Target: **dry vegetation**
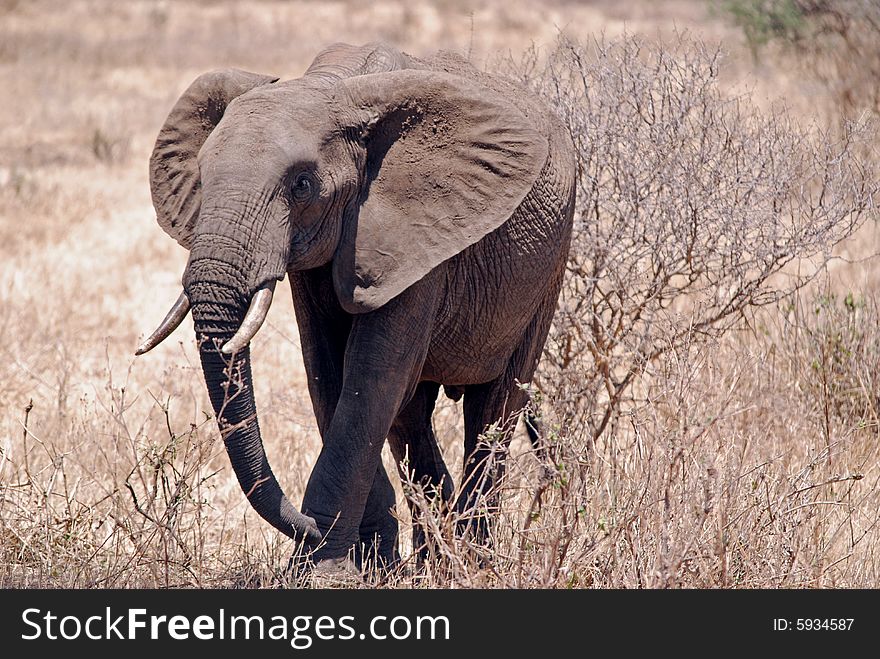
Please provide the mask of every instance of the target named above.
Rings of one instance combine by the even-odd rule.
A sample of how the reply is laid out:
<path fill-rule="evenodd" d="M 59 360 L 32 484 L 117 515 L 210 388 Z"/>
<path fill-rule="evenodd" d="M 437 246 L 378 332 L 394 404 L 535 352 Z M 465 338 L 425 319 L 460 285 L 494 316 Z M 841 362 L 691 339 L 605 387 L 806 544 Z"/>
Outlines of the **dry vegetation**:
<path fill-rule="evenodd" d="M 846 134 L 822 133 L 805 110 L 834 107 L 834 99 L 765 57 L 756 70 L 739 34 L 697 0 L 670 2 L 380 2 L 22 2 L 0 3 L 0 284 L 0 586 L 144 587 L 269 585 L 282 582 L 291 545 L 256 517 L 243 498 L 217 438 L 190 329 L 183 327 L 157 351 L 135 361 L 132 349 L 175 297 L 186 255 L 154 225 L 145 165 L 158 126 L 180 90 L 199 72 L 226 65 L 293 76 L 329 41 L 387 39 L 416 55 L 444 46 L 468 54 L 478 66 L 501 66 L 547 96 L 571 124 L 582 155 L 578 229 L 564 296 L 535 389 L 544 443 L 536 452 L 518 435 L 504 482 L 493 550 L 465 545 L 451 533 L 456 520 L 433 509 L 414 483 L 402 488 L 426 517 L 435 559 L 421 570 L 409 562 L 384 582 L 389 586 L 656 587 L 876 587 L 880 581 L 880 468 L 880 340 L 874 216 L 878 173 L 856 157 L 877 148 L 867 125 L 852 125 Z M 320 446 L 305 385 L 292 309 L 277 303 L 255 344 L 255 387 L 270 459 L 292 499 L 299 500 Z M 444 400 L 434 419 L 453 475 L 461 466 L 460 407 Z M 729 53 L 670 37 L 673 24 Z M 404 546 L 409 536 L 407 506 L 398 498 Z M 650 38 L 615 40 L 624 28 Z M 750 72 L 750 88 L 729 86 Z M 786 94 L 787 110 L 767 99 Z"/>

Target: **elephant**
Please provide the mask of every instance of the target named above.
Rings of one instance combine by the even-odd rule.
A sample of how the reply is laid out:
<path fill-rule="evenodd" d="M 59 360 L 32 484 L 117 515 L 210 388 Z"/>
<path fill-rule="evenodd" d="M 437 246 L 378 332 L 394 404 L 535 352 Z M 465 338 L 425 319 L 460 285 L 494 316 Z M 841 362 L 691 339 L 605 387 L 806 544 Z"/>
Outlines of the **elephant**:
<path fill-rule="evenodd" d="M 203 73 L 182 93 L 160 130 L 150 160 L 150 188 L 159 226 L 189 251 L 180 297 L 160 325 L 136 351 L 140 355 L 162 342 L 191 311 L 207 391 L 235 474 L 254 510 L 273 527 L 301 544 L 315 563 L 375 555 L 385 566 L 400 561 L 394 491 L 380 456 L 386 439 L 396 461 L 449 510 L 461 512 L 465 529 L 485 529 L 485 513 L 466 514 L 499 474 L 486 468 L 489 447 L 479 439 L 489 424 L 500 421 L 501 442 L 508 444 L 516 421 L 509 417 L 522 409 L 557 305 L 572 233 L 576 170 L 574 145 L 566 126 L 540 99 L 505 78 L 480 71 L 462 57 L 445 51 L 421 60 L 380 42 L 359 46 L 337 43 L 322 51 L 301 77 L 290 80 L 234 69 Z M 278 280 L 289 279 L 308 385 L 322 445 L 298 511 L 285 495 L 266 458 L 253 395 L 249 343 L 266 317 Z M 463 400 L 465 465 L 457 494 L 432 428 L 432 414 L 441 386 L 449 397 Z"/>

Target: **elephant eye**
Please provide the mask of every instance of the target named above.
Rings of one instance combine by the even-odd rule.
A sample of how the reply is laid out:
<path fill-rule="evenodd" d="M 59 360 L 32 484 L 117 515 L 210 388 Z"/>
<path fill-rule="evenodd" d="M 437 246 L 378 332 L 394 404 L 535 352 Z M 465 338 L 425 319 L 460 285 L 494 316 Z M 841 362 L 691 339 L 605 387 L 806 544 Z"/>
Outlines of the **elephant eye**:
<path fill-rule="evenodd" d="M 304 202 L 308 200 L 312 197 L 313 191 L 316 186 L 311 175 L 307 173 L 301 173 L 295 179 L 291 188 L 292 197 L 295 202 Z"/>

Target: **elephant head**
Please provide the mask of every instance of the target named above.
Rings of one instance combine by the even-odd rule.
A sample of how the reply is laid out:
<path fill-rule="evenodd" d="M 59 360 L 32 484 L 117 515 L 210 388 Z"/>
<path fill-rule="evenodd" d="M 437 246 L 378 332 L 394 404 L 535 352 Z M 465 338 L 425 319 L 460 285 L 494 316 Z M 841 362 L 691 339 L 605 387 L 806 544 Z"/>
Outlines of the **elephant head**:
<path fill-rule="evenodd" d="M 525 116 L 500 97 L 464 77 L 419 68 L 345 78 L 307 77 L 280 83 L 275 78 L 229 69 L 202 75 L 181 96 L 160 131 L 150 163 L 151 191 L 160 227 L 191 251 L 182 281 L 184 291 L 160 327 L 139 348 L 138 355 L 160 343 L 191 309 L 205 380 L 231 462 L 244 492 L 259 514 L 284 534 L 314 544 L 322 537 L 313 519 L 298 512 L 284 495 L 268 463 L 262 443 L 252 391 L 248 344 L 266 316 L 276 282 L 289 273 L 332 264 L 333 285 L 342 308 L 350 314 L 368 313 L 384 305 L 431 270 L 499 227 L 517 208 L 537 178 L 547 156 L 547 143 Z"/>

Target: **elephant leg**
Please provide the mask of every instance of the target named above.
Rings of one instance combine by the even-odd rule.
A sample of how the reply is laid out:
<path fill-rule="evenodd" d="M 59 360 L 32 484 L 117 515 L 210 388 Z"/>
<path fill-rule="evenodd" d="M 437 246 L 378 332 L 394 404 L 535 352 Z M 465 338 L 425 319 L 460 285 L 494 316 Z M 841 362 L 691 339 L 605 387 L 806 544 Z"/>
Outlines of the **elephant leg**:
<path fill-rule="evenodd" d="M 339 306 L 334 293 L 329 266 L 310 271 L 289 273 L 293 298 L 301 340 L 309 391 L 319 431 L 323 441 L 332 420 L 342 390 L 345 350 L 351 326 L 351 319 Z M 366 502 L 356 553 L 358 566 L 364 557 L 372 557 L 388 567 L 400 559 L 397 547 L 398 523 L 392 513 L 395 503 L 395 493 L 384 468 L 380 462 Z"/>
<path fill-rule="evenodd" d="M 503 474 L 505 458 L 519 414 L 512 415 L 526 403 L 525 394 L 516 388 L 513 381 L 516 377 L 505 371 L 504 375 L 489 383 L 467 387 L 463 405 L 465 433 L 465 457 L 461 489 L 455 506 L 459 515 L 458 530 L 461 535 L 468 535 L 480 542 L 487 542 L 489 534 L 489 519 L 497 513 L 498 495 L 494 487 Z M 488 432 L 489 426 L 498 423 L 494 430 Z"/>
<path fill-rule="evenodd" d="M 452 478 L 443 459 L 433 430 L 432 415 L 440 385 L 433 382 L 422 382 L 417 387 L 413 397 L 396 418 L 389 433 L 388 440 L 403 482 L 410 480 L 421 485 L 425 495 L 432 504 L 437 498 L 444 508 L 452 499 L 454 487 Z M 426 560 L 430 554 L 427 537 L 419 520 L 419 510 L 409 501 L 413 520 L 413 550 L 418 556 L 420 561 Z"/>
<path fill-rule="evenodd" d="M 548 302 L 541 307 L 528 326 L 518 348 L 514 351 L 503 373 L 493 381 L 477 385 L 470 385 L 465 388 L 463 406 L 465 433 L 465 454 L 461 489 L 455 506 L 459 515 L 458 530 L 460 534 L 471 536 L 480 543 L 490 540 L 489 520 L 497 513 L 499 500 L 495 486 L 504 473 L 506 455 L 521 411 L 528 404 L 529 394 L 517 384 L 530 382 L 552 319 L 553 306 Z M 533 442 L 537 439 L 536 427 L 529 427 L 534 419 L 526 419 L 527 429 Z"/>
<path fill-rule="evenodd" d="M 345 352 L 342 386 L 332 420 L 324 433 L 324 445 L 308 483 L 303 501 L 303 508 L 316 521 L 325 541 L 314 552 L 314 560 L 334 559 L 345 555 L 359 539 L 359 532 L 381 459 L 381 449 L 395 419 L 412 397 L 417 387 L 427 353 L 438 303 L 439 288 L 436 274 L 427 276 L 376 311 L 354 316 Z"/>

